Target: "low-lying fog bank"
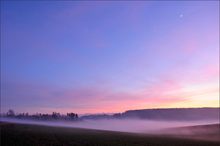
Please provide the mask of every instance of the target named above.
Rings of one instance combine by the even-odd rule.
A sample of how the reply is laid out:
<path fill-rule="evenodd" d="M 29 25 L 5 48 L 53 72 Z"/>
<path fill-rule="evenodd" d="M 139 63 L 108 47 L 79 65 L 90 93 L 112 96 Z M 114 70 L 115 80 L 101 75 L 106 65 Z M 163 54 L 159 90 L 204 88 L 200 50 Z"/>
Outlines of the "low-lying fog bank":
<path fill-rule="evenodd" d="M 156 134 L 163 129 L 173 128 L 189 126 L 200 125 L 215 124 L 220 122 L 216 120 L 212 120 L 204 121 L 206 120 L 198 121 L 188 121 L 190 122 L 182 121 L 155 121 L 149 120 L 129 119 L 121 119 L 101 120 L 87 120 L 71 122 L 72 121 L 39 121 L 27 120 L 23 120 L 8 118 L 1 118 L 0 121 L 5 122 L 21 123 L 26 124 L 30 124 L 45 125 L 50 126 L 69 127 L 80 128 L 93 129 L 102 130 L 117 131 L 124 132 L 141 133 Z M 162 134 L 166 133 L 164 130 Z"/>

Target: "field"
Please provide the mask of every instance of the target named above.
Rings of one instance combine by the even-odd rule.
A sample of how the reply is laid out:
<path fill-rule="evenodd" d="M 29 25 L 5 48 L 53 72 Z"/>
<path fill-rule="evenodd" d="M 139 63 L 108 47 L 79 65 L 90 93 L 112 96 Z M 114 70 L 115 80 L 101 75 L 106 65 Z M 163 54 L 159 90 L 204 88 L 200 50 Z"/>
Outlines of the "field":
<path fill-rule="evenodd" d="M 210 141 L 194 139 L 183 138 L 158 135 L 136 134 L 119 132 L 115 132 L 99 130 L 94 130 L 75 128 L 52 127 L 48 126 L 33 125 L 21 124 L 5 123 L 1 122 L 0 124 L 1 128 L 1 146 L 215 146 L 219 145 L 220 141 Z"/>

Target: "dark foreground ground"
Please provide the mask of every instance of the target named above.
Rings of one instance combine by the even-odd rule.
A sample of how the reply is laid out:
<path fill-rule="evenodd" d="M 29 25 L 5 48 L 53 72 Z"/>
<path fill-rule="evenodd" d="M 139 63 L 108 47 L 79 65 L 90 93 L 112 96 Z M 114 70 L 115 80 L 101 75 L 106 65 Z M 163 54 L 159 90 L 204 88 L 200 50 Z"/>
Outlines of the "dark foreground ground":
<path fill-rule="evenodd" d="M 32 125 L 20 124 L 4 123 L 0 122 L 1 132 L 1 146 L 220 146 L 220 141 L 211 141 L 182 138 L 176 137 L 178 138 L 163 136 L 148 135 L 140 134 L 136 134 L 117 132 L 113 132 L 97 130 L 93 130 L 74 128 L 53 127 L 47 126 Z"/>

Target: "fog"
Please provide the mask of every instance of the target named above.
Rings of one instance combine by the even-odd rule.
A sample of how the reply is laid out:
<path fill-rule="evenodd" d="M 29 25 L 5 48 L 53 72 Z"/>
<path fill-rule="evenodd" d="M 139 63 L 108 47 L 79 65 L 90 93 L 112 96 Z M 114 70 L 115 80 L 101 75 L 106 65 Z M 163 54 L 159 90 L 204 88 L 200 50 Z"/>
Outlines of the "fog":
<path fill-rule="evenodd" d="M 93 120 L 73 121 L 44 121 L 24 120 L 5 118 L 1 118 L 1 121 L 7 122 L 18 123 L 32 124 L 43 125 L 51 126 L 66 127 L 84 128 L 89 129 L 105 130 L 112 131 L 128 132 L 137 133 L 142 133 L 155 134 L 161 131 L 165 132 L 167 128 L 173 128 L 189 126 L 215 124 L 220 122 L 216 120 L 202 121 L 155 121 L 149 120 L 129 119 L 125 119 L 97 120 Z"/>

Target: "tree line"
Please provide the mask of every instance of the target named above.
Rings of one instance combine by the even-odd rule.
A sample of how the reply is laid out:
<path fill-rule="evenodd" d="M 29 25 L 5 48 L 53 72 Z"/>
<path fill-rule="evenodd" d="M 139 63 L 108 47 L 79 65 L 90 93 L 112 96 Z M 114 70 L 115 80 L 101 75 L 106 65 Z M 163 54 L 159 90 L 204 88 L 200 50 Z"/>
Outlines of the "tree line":
<path fill-rule="evenodd" d="M 32 114 L 31 115 L 28 113 L 18 113 L 18 114 L 13 111 L 15 110 L 9 109 L 7 113 L 1 116 L 11 118 L 25 119 L 42 120 L 78 120 L 78 118 L 79 118 L 77 113 L 72 113 L 74 112 L 67 113 L 66 115 L 58 113 L 59 112 L 54 112 L 51 114 L 44 114 L 40 113 Z"/>

